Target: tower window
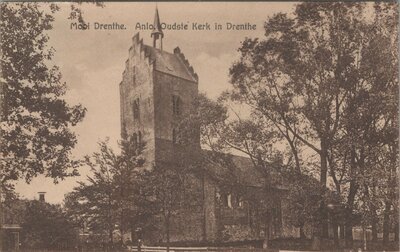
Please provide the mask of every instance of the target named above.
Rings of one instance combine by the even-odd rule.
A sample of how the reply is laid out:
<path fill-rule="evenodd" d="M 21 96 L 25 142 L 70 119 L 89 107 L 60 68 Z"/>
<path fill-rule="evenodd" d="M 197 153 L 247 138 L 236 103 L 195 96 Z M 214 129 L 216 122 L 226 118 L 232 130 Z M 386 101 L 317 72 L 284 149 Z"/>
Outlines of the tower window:
<path fill-rule="evenodd" d="M 136 84 L 135 79 L 136 71 L 136 67 L 134 66 L 132 67 L 131 76 L 131 80 L 134 85 Z"/>
<path fill-rule="evenodd" d="M 132 137 L 133 145 L 135 148 L 136 148 L 138 144 L 137 139 L 138 141 L 138 137 L 136 133 L 133 133 Z"/>
<path fill-rule="evenodd" d="M 140 147 L 142 143 L 142 135 L 140 130 L 138 133 L 137 139 L 138 147 Z"/>
<path fill-rule="evenodd" d="M 138 98 L 134 100 L 133 105 L 133 118 L 136 120 L 140 120 L 140 107 L 139 98 Z"/>
<path fill-rule="evenodd" d="M 172 97 L 173 113 L 175 115 L 180 115 L 181 113 L 181 108 L 182 110 L 181 105 L 182 103 L 180 97 L 176 95 L 173 95 Z"/>
<path fill-rule="evenodd" d="M 131 136 L 133 146 L 137 149 L 140 148 L 140 147 L 142 143 L 142 135 L 141 131 L 136 132 L 132 134 L 132 138 Z"/>
<path fill-rule="evenodd" d="M 172 141 L 174 144 L 177 143 L 177 130 L 174 128 L 172 131 Z"/>

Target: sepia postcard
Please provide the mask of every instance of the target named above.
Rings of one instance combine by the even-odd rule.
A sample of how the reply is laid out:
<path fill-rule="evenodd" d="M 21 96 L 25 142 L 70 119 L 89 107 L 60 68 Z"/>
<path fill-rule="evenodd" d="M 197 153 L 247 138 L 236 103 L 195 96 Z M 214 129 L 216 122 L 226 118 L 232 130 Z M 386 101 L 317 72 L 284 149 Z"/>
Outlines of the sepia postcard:
<path fill-rule="evenodd" d="M 29 2 L 8 1 L 0 3 L 0 116 L 0 251 L 65 251 L 176 251 L 261 252 L 288 251 L 399 251 L 399 3 L 395 1 L 321 1 L 183 2 L 179 1 L 143 2 L 81 2 Z"/>

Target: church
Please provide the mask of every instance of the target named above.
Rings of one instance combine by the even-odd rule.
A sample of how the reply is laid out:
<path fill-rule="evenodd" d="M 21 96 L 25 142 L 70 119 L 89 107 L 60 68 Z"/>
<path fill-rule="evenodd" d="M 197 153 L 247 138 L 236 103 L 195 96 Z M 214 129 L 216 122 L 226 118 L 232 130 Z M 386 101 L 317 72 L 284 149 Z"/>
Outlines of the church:
<path fill-rule="evenodd" d="M 173 52 L 168 52 L 163 49 L 164 34 L 161 24 L 158 10 L 156 9 L 153 28 L 151 35 L 152 45 L 145 44 L 138 34 L 134 35 L 120 86 L 121 132 L 125 132 L 137 141 L 146 143 L 144 154 L 148 166 L 159 164 L 168 165 L 178 165 L 179 160 L 190 157 L 185 156 L 188 152 L 182 149 L 177 140 L 177 127 L 179 121 L 186 117 L 193 107 L 193 102 L 198 94 L 199 77 L 179 47 L 174 48 Z M 238 241 L 261 240 L 266 238 L 291 237 L 298 235 L 298 230 L 290 225 L 285 220 L 285 210 L 287 204 L 282 196 L 285 192 L 284 187 L 276 188 L 267 186 L 262 174 L 254 166 L 249 158 L 227 154 L 230 164 L 229 169 L 209 161 L 203 168 L 209 172 L 201 176 L 194 174 L 190 179 L 191 189 L 198 199 L 199 203 L 196 207 L 181 210 L 171 221 L 171 231 L 170 238 L 171 242 L 202 242 L 213 243 L 223 241 Z M 210 151 L 202 150 L 200 146 L 200 138 L 197 134 L 191 140 L 192 146 L 191 151 L 200 155 L 208 155 Z M 166 241 L 162 231 L 146 234 L 145 239 L 153 242 Z M 263 212 L 262 204 L 271 204 L 269 213 Z M 238 183 L 225 183 L 232 175 Z M 265 200 L 265 194 L 271 195 L 269 201 Z"/>

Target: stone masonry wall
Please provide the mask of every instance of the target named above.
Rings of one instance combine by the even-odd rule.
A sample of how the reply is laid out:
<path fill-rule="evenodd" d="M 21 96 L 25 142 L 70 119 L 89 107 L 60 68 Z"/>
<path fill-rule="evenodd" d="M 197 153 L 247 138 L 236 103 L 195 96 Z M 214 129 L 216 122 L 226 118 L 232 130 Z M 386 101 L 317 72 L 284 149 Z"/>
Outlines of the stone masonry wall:
<path fill-rule="evenodd" d="M 155 71 L 154 74 L 154 98 L 155 112 L 154 116 L 155 120 L 155 133 L 156 141 L 161 144 L 157 144 L 156 159 L 161 160 L 170 160 L 175 158 L 177 151 L 180 147 L 174 147 L 172 141 L 172 134 L 173 128 L 177 128 L 178 122 L 188 114 L 195 98 L 198 93 L 198 87 L 196 83 L 161 72 Z M 174 95 L 179 96 L 182 102 L 181 105 L 181 115 L 179 116 L 173 114 L 172 96 Z M 192 140 L 197 142 L 200 140 L 194 139 Z"/>
<path fill-rule="evenodd" d="M 219 239 L 218 227 L 217 218 L 216 186 L 211 179 L 206 176 L 203 181 L 204 202 L 204 206 L 205 236 L 206 240 L 213 242 Z"/>
<path fill-rule="evenodd" d="M 123 76 L 123 80 L 120 85 L 121 119 L 121 131 L 124 126 L 129 136 L 140 131 L 146 145 L 145 155 L 147 164 L 151 165 L 154 161 L 154 150 L 155 146 L 154 135 L 154 106 L 153 83 L 153 64 L 151 60 L 144 49 L 143 42 L 137 33 L 132 39 L 132 45 L 129 50 L 129 57 L 126 63 L 126 67 Z M 139 97 L 140 119 L 135 120 L 133 116 L 133 102 Z"/>

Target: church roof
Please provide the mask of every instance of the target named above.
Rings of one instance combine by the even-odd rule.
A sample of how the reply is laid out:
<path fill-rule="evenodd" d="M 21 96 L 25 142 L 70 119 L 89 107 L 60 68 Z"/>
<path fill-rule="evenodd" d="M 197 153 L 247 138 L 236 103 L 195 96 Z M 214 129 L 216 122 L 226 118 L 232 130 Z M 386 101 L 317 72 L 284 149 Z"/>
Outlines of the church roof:
<path fill-rule="evenodd" d="M 286 173 L 284 171 L 278 172 L 271 166 L 269 172 L 264 171 L 257 168 L 249 157 L 234 155 L 226 153 L 220 153 L 202 149 L 201 152 L 208 164 L 204 167 L 208 173 L 209 176 L 217 181 L 227 184 L 231 183 L 250 187 L 265 188 L 280 190 L 287 190 L 290 183 L 289 179 L 282 175 Z M 309 179 L 313 180 L 314 179 L 304 175 Z"/>
<path fill-rule="evenodd" d="M 211 176 L 218 180 L 233 181 L 246 186 L 259 187 L 263 187 L 266 183 L 264 175 L 260 171 L 255 168 L 250 158 L 228 154 L 218 153 L 213 153 L 212 151 L 202 150 L 203 153 L 208 161 L 207 170 Z"/>
<path fill-rule="evenodd" d="M 144 45 L 146 51 L 150 54 L 150 58 L 155 61 L 155 69 L 158 71 L 176 76 L 181 78 L 187 80 L 194 82 L 197 82 L 197 74 L 194 73 L 193 69 L 183 55 L 178 48 L 174 50 L 174 53 L 170 53 L 163 50 L 146 45 Z"/>

